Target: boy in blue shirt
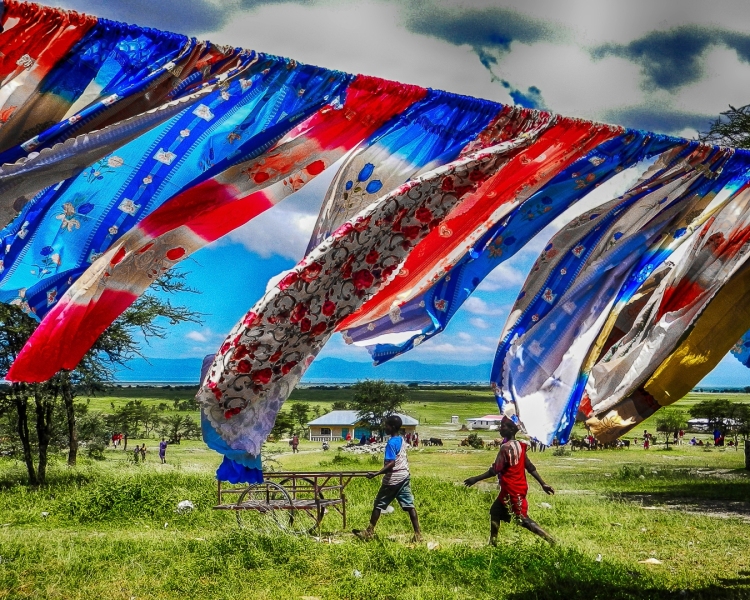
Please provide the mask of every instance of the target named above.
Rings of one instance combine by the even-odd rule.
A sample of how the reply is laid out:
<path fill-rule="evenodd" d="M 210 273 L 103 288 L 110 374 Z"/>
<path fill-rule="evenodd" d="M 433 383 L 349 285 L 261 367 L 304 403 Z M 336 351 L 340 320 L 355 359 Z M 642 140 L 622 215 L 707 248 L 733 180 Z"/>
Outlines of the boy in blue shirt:
<path fill-rule="evenodd" d="M 414 533 L 413 541 L 421 542 L 421 532 L 410 484 L 410 475 L 406 451 L 406 444 L 399 434 L 402 426 L 402 419 L 396 415 L 392 415 L 386 418 L 384 425 L 385 432 L 390 436 L 385 449 L 384 466 L 380 471 L 373 473 L 368 473 L 367 477 L 371 479 L 379 475 L 384 475 L 380 489 L 376 496 L 369 526 L 363 530 L 354 529 L 353 533 L 362 540 L 369 541 L 374 537 L 374 531 L 382 511 L 386 509 L 395 499 L 402 509 L 409 514 Z"/>

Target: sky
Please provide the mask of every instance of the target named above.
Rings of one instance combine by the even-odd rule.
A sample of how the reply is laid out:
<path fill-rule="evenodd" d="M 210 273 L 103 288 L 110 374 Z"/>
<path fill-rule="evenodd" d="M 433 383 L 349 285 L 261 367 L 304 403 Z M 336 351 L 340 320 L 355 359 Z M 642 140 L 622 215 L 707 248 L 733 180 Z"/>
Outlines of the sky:
<path fill-rule="evenodd" d="M 693 138 L 730 106 L 750 104 L 750 13 L 744 0 L 706 3 L 631 0 L 459 1 L 419 0 L 267 0 L 68 0 L 44 3 L 229 44 L 295 58 L 302 62 L 551 111 L 557 113 Z M 298 193 L 183 263 L 191 285 L 201 293 L 178 299 L 203 314 L 203 326 L 190 324 L 172 327 L 167 338 L 153 342 L 144 354 L 159 358 L 201 356 L 215 351 L 230 328 L 263 295 L 268 279 L 300 261 L 333 170 L 329 170 Z M 589 197 L 574 211 L 559 218 L 512 259 L 499 266 L 465 304 L 444 333 L 407 354 L 403 359 L 450 363 L 491 362 L 504 321 L 534 259 L 549 237 L 576 213 L 597 202 Z M 704 384 L 750 385 L 750 372 L 727 356 Z M 365 349 L 346 346 L 337 334 L 320 354 L 358 361 L 370 360 Z M 631 171 L 607 188 L 611 193 L 622 191 Z"/>

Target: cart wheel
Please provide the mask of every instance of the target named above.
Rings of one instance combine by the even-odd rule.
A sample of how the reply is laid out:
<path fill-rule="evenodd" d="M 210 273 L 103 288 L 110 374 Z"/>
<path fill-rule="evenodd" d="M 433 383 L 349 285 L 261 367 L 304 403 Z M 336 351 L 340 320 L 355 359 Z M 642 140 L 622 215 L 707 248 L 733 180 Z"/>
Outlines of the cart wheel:
<path fill-rule="evenodd" d="M 315 482 L 311 479 L 298 477 L 295 482 L 302 482 L 310 487 L 310 491 L 300 491 L 298 490 L 293 493 L 292 502 L 297 508 L 293 511 L 289 511 L 286 530 L 296 535 L 311 535 L 317 531 L 325 514 L 325 508 L 319 508 L 314 505 L 315 497 L 314 488 Z M 285 486 L 294 483 L 295 479 L 291 478 L 287 478 L 280 481 L 278 485 Z M 323 499 L 323 495 L 319 494 L 319 498 Z M 287 488 L 284 489 L 289 493 Z"/>
<path fill-rule="evenodd" d="M 265 482 L 263 483 L 249 485 L 240 495 L 237 501 L 235 513 L 238 525 L 242 529 L 254 530 L 267 535 L 272 534 L 280 529 L 285 530 L 288 509 L 280 508 L 292 506 L 292 501 L 286 490 L 281 486 L 273 482 Z"/>

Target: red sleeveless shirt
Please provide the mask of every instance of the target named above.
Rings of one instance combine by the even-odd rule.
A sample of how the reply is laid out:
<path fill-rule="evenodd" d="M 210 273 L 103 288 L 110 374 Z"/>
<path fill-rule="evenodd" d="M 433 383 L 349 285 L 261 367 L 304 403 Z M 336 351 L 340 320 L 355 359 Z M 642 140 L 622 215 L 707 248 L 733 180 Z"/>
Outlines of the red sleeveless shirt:
<path fill-rule="evenodd" d="M 525 496 L 528 490 L 528 485 L 525 472 L 526 444 L 517 440 L 510 440 L 502 445 L 500 451 L 504 459 L 504 465 L 502 471 L 499 470 L 501 465 L 496 462 L 494 467 L 498 478 L 500 486 L 501 495 L 508 494 L 512 495 Z"/>

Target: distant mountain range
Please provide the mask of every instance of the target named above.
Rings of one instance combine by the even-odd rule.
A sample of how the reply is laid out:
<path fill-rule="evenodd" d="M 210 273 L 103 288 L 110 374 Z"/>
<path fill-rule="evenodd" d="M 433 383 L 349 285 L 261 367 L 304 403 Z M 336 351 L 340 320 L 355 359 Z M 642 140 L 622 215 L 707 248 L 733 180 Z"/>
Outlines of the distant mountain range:
<path fill-rule="evenodd" d="M 371 363 L 352 362 L 336 358 L 322 358 L 313 362 L 302 380 L 302 384 L 321 384 L 352 383 L 362 379 L 380 379 L 399 382 L 460 383 L 488 383 L 491 367 L 491 363 L 482 363 L 475 365 L 443 364 L 429 364 L 416 361 L 392 361 L 375 368 Z M 201 358 L 167 359 L 154 358 L 149 360 L 136 359 L 128 363 L 129 369 L 120 369 L 116 375 L 117 382 L 125 383 L 177 383 L 194 384 L 199 380 Z M 725 357 L 716 368 L 699 383 L 697 387 L 730 388 L 750 386 L 750 370 L 731 357 Z"/>
<path fill-rule="evenodd" d="M 301 383 L 314 384 L 352 383 L 362 379 L 382 379 L 401 382 L 432 382 L 485 383 L 489 381 L 491 365 L 487 363 L 474 365 L 440 364 L 430 364 L 413 361 L 388 362 L 376 368 L 370 363 L 352 362 L 335 358 L 323 358 L 312 363 Z M 127 367 L 119 370 L 116 375 L 117 382 L 125 383 L 198 383 L 201 363 L 200 358 L 169 359 L 153 358 L 151 359 L 136 359 L 129 362 Z"/>

